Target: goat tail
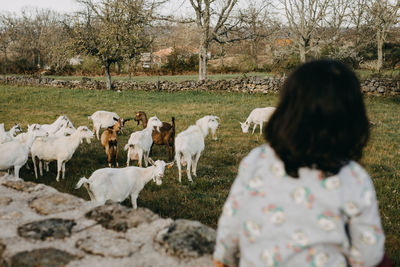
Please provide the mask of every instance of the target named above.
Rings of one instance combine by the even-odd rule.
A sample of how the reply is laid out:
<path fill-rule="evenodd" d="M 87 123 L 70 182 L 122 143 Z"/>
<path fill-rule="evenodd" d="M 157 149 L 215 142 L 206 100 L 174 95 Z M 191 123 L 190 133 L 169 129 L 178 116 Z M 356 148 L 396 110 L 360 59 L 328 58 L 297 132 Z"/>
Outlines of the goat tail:
<path fill-rule="evenodd" d="M 87 178 L 83 177 L 78 181 L 78 183 L 76 185 L 75 189 L 79 189 L 82 185 L 90 184 L 90 182 Z"/>
<path fill-rule="evenodd" d="M 172 117 L 172 121 L 173 131 L 174 136 L 175 134 L 175 117 Z"/>
<path fill-rule="evenodd" d="M 125 145 L 124 148 L 125 151 L 129 149 L 129 147 L 133 147 L 133 144 L 129 144 L 129 143 Z"/>

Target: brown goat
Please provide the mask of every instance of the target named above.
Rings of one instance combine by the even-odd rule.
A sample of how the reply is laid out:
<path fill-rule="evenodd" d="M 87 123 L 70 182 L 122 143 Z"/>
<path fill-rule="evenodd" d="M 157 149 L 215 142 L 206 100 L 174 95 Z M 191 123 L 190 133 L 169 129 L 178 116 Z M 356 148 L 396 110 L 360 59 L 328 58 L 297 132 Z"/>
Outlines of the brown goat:
<path fill-rule="evenodd" d="M 157 145 L 166 145 L 169 151 L 169 160 L 172 160 L 174 156 L 174 152 L 175 130 L 175 119 L 176 118 L 172 117 L 172 125 L 166 122 L 163 122 L 162 126 L 160 128 L 160 132 L 156 131 L 153 130 L 152 134 L 152 138 L 153 142 L 152 147 L 155 143 Z M 134 119 L 134 120 L 137 121 L 138 126 L 141 121 L 143 126 L 145 128 L 146 128 L 148 119 L 147 118 L 146 113 L 142 111 L 138 111 Z M 151 147 L 150 152 L 151 154 L 151 151 Z"/>
<path fill-rule="evenodd" d="M 125 119 L 121 118 L 117 119 L 114 117 L 113 119 L 116 121 L 112 127 L 109 127 L 102 133 L 101 138 L 101 143 L 104 149 L 107 156 L 108 166 L 110 167 L 115 166 L 113 167 L 118 167 L 117 154 L 118 156 L 118 139 L 117 141 L 118 134 L 121 130 L 126 122 L 130 120 L 131 119 Z"/>

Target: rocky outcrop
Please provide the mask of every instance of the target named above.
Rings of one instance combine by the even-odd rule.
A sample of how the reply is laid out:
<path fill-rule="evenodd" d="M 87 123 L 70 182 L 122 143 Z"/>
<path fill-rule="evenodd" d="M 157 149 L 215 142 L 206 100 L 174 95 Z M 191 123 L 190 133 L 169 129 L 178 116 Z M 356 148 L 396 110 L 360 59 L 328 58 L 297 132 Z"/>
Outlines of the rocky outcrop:
<path fill-rule="evenodd" d="M 156 266 L 212 266 L 212 254 L 215 243 L 215 230 L 194 221 L 165 219 L 144 208 L 132 209 L 118 204 L 108 203 L 103 206 L 96 206 L 92 203 L 58 191 L 51 187 L 41 184 L 25 182 L 5 173 L 0 173 L 0 266 Z"/>
<path fill-rule="evenodd" d="M 230 92 L 259 93 L 277 93 L 284 82 L 284 77 L 245 77 L 228 80 L 185 81 L 177 83 L 173 82 L 165 81 L 138 83 L 133 81 L 113 81 L 113 90 L 126 91 L 126 90 L 161 91 L 169 92 L 182 91 L 207 91 Z M 43 86 L 59 88 L 98 90 L 106 90 L 106 83 L 101 81 L 94 80 L 84 77 L 80 80 L 69 81 L 63 80 L 56 80 L 51 78 L 33 77 L 10 76 L 0 77 L 0 84 L 4 84 L 26 86 Z M 363 92 L 367 94 L 384 95 L 400 95 L 400 79 L 378 78 L 365 79 L 361 84 Z"/>

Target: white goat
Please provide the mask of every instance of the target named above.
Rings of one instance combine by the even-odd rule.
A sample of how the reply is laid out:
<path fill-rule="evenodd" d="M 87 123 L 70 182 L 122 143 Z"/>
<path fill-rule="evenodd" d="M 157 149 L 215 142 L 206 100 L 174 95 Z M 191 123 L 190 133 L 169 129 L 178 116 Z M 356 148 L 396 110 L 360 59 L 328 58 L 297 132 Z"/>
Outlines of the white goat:
<path fill-rule="evenodd" d="M 0 144 L 14 140 L 16 134 L 20 132 L 22 132 L 22 130 L 19 124 L 15 124 L 9 131 L 5 131 L 4 128 L 4 123 L 2 129 L 0 129 Z"/>
<path fill-rule="evenodd" d="M 27 162 L 28 158 L 28 154 L 31 147 L 36 137 L 41 136 L 46 136 L 47 132 L 41 129 L 35 125 L 29 125 L 28 128 L 27 138 L 26 142 L 20 142 L 17 140 L 13 140 L 0 145 L 0 169 L 5 170 L 14 167 L 14 173 L 17 178 L 19 178 L 19 171 L 22 166 Z"/>
<path fill-rule="evenodd" d="M 162 122 L 158 118 L 154 116 L 149 119 L 146 128 L 140 131 L 137 131 L 131 134 L 130 138 L 124 148 L 126 150 L 128 150 L 127 155 L 127 166 L 129 166 L 130 160 L 138 160 L 139 167 L 142 167 L 142 158 L 144 157 L 145 166 L 148 167 L 149 155 L 153 141 L 152 136 L 153 128 L 156 127 L 156 131 L 160 132 L 160 127 L 162 126 Z"/>
<path fill-rule="evenodd" d="M 42 124 L 41 127 L 48 132 L 50 136 L 54 135 L 65 123 L 69 122 L 71 123 L 67 116 L 65 115 L 61 115 L 51 124 Z"/>
<path fill-rule="evenodd" d="M 103 111 L 96 111 L 90 116 L 88 116 L 88 119 L 91 119 L 93 122 L 93 129 L 94 135 L 95 133 L 98 140 L 99 138 L 99 132 L 101 128 L 106 128 L 111 127 L 113 126 L 115 122 L 114 118 L 119 119 L 120 117 L 115 112 Z"/>
<path fill-rule="evenodd" d="M 179 182 L 181 182 L 181 162 L 184 167 L 187 163 L 187 176 L 189 181 L 193 182 L 190 172 L 190 168 L 192 168 L 192 172 L 194 176 L 197 176 L 196 172 L 197 168 L 197 164 L 201 154 L 205 147 L 204 139 L 207 135 L 210 129 L 214 140 L 217 140 L 216 131 L 219 125 L 217 116 L 209 115 L 196 121 L 196 125 L 189 126 L 186 130 L 178 134 L 175 140 L 175 159 L 177 163 L 178 168 Z"/>
<path fill-rule="evenodd" d="M 76 131 L 76 129 L 73 125 L 72 122 L 68 121 L 68 122 L 63 124 L 57 132 L 55 132 L 53 136 L 56 137 L 66 136 L 71 135 Z"/>
<path fill-rule="evenodd" d="M 157 185 L 161 185 L 165 167 L 171 168 L 174 163 L 175 162 L 167 163 L 161 160 L 154 161 L 149 157 L 149 161 L 152 166 L 145 168 L 136 167 L 114 168 L 104 168 L 96 170 L 88 179 L 84 177 L 80 179 L 76 186 L 76 189 L 80 188 L 83 184 L 87 190 L 92 201 L 95 201 L 102 205 L 108 200 L 116 202 L 121 202 L 129 196 L 131 197 L 132 208 L 137 209 L 137 199 L 140 192 L 149 181 L 153 180 Z"/>
<path fill-rule="evenodd" d="M 32 159 L 34 166 L 35 177 L 38 178 L 35 158 L 37 157 L 40 160 L 48 161 L 57 160 L 57 175 L 56 180 L 59 181 L 60 172 L 62 171 L 62 178 L 65 179 L 65 165 L 67 161 L 71 159 L 75 151 L 81 142 L 83 138 L 93 138 L 94 134 L 85 126 L 80 126 L 72 135 L 68 136 L 55 137 L 51 137 L 46 139 L 40 139 L 36 140 L 32 146 L 31 151 Z M 39 162 L 40 172 L 41 177 L 42 174 L 41 162 Z"/>
<path fill-rule="evenodd" d="M 67 123 L 64 123 L 62 127 L 56 132 L 52 135 L 48 136 L 51 137 L 59 137 L 71 135 L 76 131 L 76 129 L 73 125 L 72 122 L 68 121 Z M 44 164 L 46 171 L 49 172 L 49 162 L 45 161 Z M 41 163 L 39 163 L 40 173 L 42 173 L 41 166 L 42 168 Z M 86 139 L 87 143 L 90 143 L 90 139 L 88 138 Z M 83 143 L 83 140 L 81 140 L 81 143 Z"/>
<path fill-rule="evenodd" d="M 255 128 L 256 130 L 257 125 L 260 125 L 260 136 L 262 133 L 263 123 L 267 122 L 275 110 L 277 108 L 273 107 L 266 107 L 264 108 L 257 108 L 253 109 L 244 123 L 240 122 L 241 127 L 243 133 L 247 133 L 251 123 L 254 123 L 252 134 L 254 134 Z"/>
<path fill-rule="evenodd" d="M 61 123 L 63 123 L 61 127 L 55 133 L 47 135 L 49 136 L 47 137 L 59 137 L 63 136 L 70 135 L 76 131 L 76 129 L 71 122 L 67 119 L 68 120 L 65 124 L 65 121 Z M 22 143 L 26 142 L 27 138 L 28 138 L 27 133 L 22 133 L 18 135 L 13 139 L 17 140 Z M 49 170 L 48 162 L 44 162 L 47 173 Z M 44 129 L 41 124 L 32 124 L 35 125 L 37 128 Z M 26 165 L 27 169 L 30 169 L 28 162 Z M 90 139 L 86 139 L 88 143 L 90 143 Z M 29 151 L 29 155 L 31 158 L 31 154 Z M 39 138 L 39 140 L 44 140 L 41 138 Z M 34 142 L 35 143 L 36 139 Z M 41 162 L 40 165 L 41 167 Z"/>

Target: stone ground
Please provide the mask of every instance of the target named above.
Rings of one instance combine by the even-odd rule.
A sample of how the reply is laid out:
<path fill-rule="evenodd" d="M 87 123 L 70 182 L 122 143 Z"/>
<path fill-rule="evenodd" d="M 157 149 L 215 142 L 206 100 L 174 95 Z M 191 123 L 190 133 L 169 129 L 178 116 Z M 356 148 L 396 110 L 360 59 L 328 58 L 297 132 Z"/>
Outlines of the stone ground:
<path fill-rule="evenodd" d="M 215 243 L 215 230 L 205 226 L 196 221 L 164 219 L 147 209 L 141 208 L 134 210 L 118 204 L 109 204 L 100 206 L 68 194 L 61 193 L 49 186 L 18 180 L 14 177 L 5 173 L 0 173 L 0 266 L 141 266 L 212 266 L 212 254 Z"/>

